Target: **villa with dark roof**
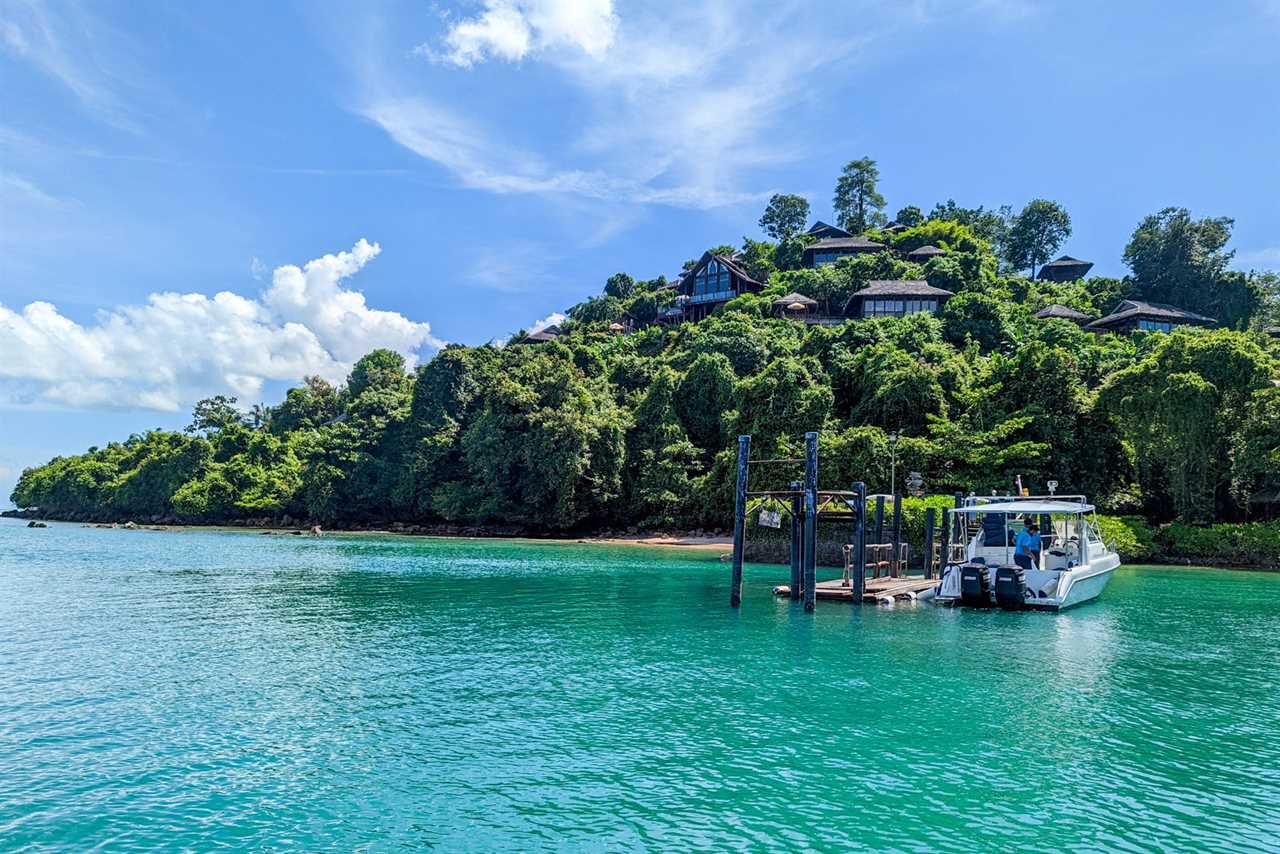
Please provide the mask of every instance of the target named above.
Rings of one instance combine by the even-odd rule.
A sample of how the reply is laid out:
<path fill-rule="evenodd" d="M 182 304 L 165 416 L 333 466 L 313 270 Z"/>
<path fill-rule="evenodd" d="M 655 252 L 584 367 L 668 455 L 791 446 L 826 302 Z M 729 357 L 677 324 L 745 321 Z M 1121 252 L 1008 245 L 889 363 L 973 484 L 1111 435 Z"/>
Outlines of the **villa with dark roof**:
<path fill-rule="evenodd" d="M 560 326 L 553 324 L 529 333 L 522 338 L 517 340 L 516 343 L 521 344 L 531 344 L 544 343 L 556 340 L 563 332 Z"/>
<path fill-rule="evenodd" d="M 854 236 L 849 232 L 836 226 L 831 225 L 819 220 L 814 223 L 804 234 L 817 240 L 832 238 L 846 238 Z"/>
<path fill-rule="evenodd" d="M 1126 334 L 1139 330 L 1167 332 L 1178 326 L 1210 326 L 1217 323 L 1215 319 L 1180 309 L 1172 305 L 1134 300 L 1123 300 L 1112 313 L 1088 324 L 1084 327 L 1087 331 Z"/>
<path fill-rule="evenodd" d="M 954 294 L 949 291 L 931 286 L 923 280 L 878 280 L 869 282 L 868 286 L 851 295 L 845 309 L 845 317 L 856 318 L 883 317 L 900 317 L 923 312 L 936 313 Z"/>
<path fill-rule="evenodd" d="M 824 238 L 804 248 L 802 256 L 804 267 L 818 267 L 835 262 L 842 258 L 867 253 L 879 252 L 885 249 L 885 245 L 862 236 L 836 237 Z"/>
<path fill-rule="evenodd" d="M 677 299 L 682 308 L 680 319 L 694 321 L 707 317 L 719 307 L 744 293 L 757 293 L 764 287 L 754 279 L 731 258 L 706 252 L 692 269 L 680 281 L 676 289 L 683 300 Z"/>
<path fill-rule="evenodd" d="M 947 251 L 932 245 L 926 245 L 917 248 L 911 251 L 906 254 L 906 260 L 918 263 L 925 263 L 933 258 L 947 255 Z"/>
<path fill-rule="evenodd" d="M 1089 316 L 1081 312 L 1059 304 L 1053 304 L 1037 312 L 1035 316 L 1040 319 L 1064 319 L 1080 325 L 1087 323 L 1092 319 Z"/>
<path fill-rule="evenodd" d="M 1084 278 L 1093 266 L 1093 262 L 1084 261 L 1064 255 L 1042 266 L 1036 278 L 1040 280 L 1054 282 L 1068 282 Z"/>

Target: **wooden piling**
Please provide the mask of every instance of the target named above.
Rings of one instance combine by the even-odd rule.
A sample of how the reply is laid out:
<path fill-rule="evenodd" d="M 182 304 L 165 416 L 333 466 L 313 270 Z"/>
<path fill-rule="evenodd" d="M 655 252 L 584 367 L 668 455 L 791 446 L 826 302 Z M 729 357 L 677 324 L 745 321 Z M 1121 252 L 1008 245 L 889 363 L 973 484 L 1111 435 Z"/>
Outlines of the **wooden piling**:
<path fill-rule="evenodd" d="M 923 559 L 924 563 L 924 576 L 927 580 L 932 577 L 935 513 L 934 507 L 927 507 L 925 513 L 925 533 Z"/>
<path fill-rule="evenodd" d="M 801 491 L 803 487 L 803 481 L 794 481 L 788 484 L 795 494 L 791 497 L 790 507 L 791 511 L 790 581 L 790 587 L 789 596 L 792 601 L 798 601 L 801 597 L 803 583 L 802 578 L 802 562 L 804 527 L 803 522 L 803 503 Z"/>
<path fill-rule="evenodd" d="M 881 494 L 876 496 L 874 537 L 875 543 L 879 544 L 884 542 L 884 518 L 885 500 L 884 495 Z"/>
<path fill-rule="evenodd" d="M 891 574 L 895 576 L 905 574 L 905 567 L 901 566 L 902 500 L 902 496 L 894 495 L 892 538 Z"/>
<path fill-rule="evenodd" d="M 866 487 L 864 482 L 856 482 L 853 486 L 854 496 L 853 500 L 856 506 L 853 535 L 854 554 L 853 552 L 854 566 L 852 577 L 852 590 L 855 601 L 861 602 L 865 591 L 866 537 Z"/>
<path fill-rule="evenodd" d="M 743 561 L 749 458 L 751 438 L 747 435 L 740 435 L 738 439 L 738 460 L 735 499 L 735 519 L 733 539 L 731 595 L 730 603 L 732 607 L 739 607 L 741 603 L 741 593 L 743 573 Z"/>
<path fill-rule="evenodd" d="M 815 611 L 816 601 L 816 568 L 817 528 L 816 519 L 818 452 L 818 433 L 810 432 L 805 434 L 805 470 L 804 501 L 805 521 L 803 559 L 804 611 L 809 612 Z"/>
<path fill-rule="evenodd" d="M 941 538 L 939 567 L 940 571 L 949 562 L 949 558 L 951 538 L 951 516 L 945 508 L 942 512 L 942 521 L 940 533 Z"/>

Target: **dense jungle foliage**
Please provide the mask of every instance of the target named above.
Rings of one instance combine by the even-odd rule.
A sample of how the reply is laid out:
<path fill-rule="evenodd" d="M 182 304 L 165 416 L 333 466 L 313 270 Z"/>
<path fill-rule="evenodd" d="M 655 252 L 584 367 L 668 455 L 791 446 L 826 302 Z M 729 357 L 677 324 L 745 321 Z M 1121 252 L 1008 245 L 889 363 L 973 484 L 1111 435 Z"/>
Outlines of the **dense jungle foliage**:
<path fill-rule="evenodd" d="M 341 387 L 311 377 L 277 405 L 243 412 L 227 397 L 201 401 L 186 433 L 154 431 L 25 471 L 11 499 L 55 517 L 213 522 L 270 517 L 352 525 L 391 521 L 518 527 L 534 531 L 622 527 L 725 528 L 730 518 L 735 436 L 750 433 L 756 458 L 796 454 L 804 431 L 821 430 L 821 486 L 834 487 L 864 479 L 872 491 L 889 490 L 889 432 L 897 431 L 897 472 L 920 471 L 929 493 L 1007 491 L 1018 474 L 1035 493 L 1052 477 L 1065 493 L 1085 492 L 1107 511 L 1193 525 L 1273 516 L 1280 485 L 1280 346 L 1263 329 L 1280 321 L 1277 278 L 1228 270 L 1230 220 L 1194 220 L 1185 210 L 1169 209 L 1142 221 L 1124 254 L 1131 275 L 1054 284 L 1024 277 L 1065 239 L 1070 220 L 1057 204 L 1039 199 L 1019 214 L 939 204 L 929 215 L 908 207 L 898 213 L 905 230 L 876 230 L 884 220 L 872 178 L 845 175 L 837 196 L 841 222 L 862 224 L 896 251 L 857 256 L 817 269 L 798 268 L 808 204 L 796 196 L 776 196 L 761 223 L 773 241 L 744 239 L 739 261 L 767 286 L 762 293 L 740 297 L 703 322 L 664 326 L 653 322 L 673 296 L 665 281 L 612 276 L 599 294 L 570 309 L 562 337 L 550 343 L 447 347 L 410 374 L 401 355 L 381 349 L 362 358 Z M 849 296 L 872 279 L 922 279 L 956 294 L 938 315 L 852 320 L 828 327 L 772 317 L 771 300 L 796 290 L 838 315 Z M 1218 318 L 1222 329 L 1096 336 L 1067 321 L 1036 319 L 1034 312 L 1055 302 L 1098 317 L 1127 296 L 1168 303 Z M 949 251 L 921 266 L 901 259 L 905 252 L 928 244 Z M 625 311 L 640 327 L 625 335 L 609 329 Z"/>

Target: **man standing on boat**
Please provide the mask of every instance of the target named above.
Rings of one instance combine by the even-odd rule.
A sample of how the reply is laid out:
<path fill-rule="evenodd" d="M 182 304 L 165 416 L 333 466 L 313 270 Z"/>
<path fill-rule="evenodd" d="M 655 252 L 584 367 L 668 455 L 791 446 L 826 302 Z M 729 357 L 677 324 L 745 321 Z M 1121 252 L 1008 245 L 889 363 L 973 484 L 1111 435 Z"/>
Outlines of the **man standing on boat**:
<path fill-rule="evenodd" d="M 1029 517 L 1024 520 L 1024 530 L 1019 533 L 1016 538 L 1014 559 L 1016 564 L 1026 570 L 1038 567 L 1042 544 L 1037 523 Z"/>

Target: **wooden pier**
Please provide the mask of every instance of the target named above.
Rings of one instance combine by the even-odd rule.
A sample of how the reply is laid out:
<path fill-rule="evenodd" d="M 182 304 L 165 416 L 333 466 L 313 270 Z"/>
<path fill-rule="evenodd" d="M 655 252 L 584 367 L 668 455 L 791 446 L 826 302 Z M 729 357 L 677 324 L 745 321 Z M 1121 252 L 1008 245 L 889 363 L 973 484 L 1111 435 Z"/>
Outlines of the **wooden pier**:
<path fill-rule="evenodd" d="M 818 489 L 818 433 L 806 433 L 804 458 L 750 460 L 751 436 L 739 436 L 730 602 L 733 607 L 740 607 L 747 516 L 767 506 L 772 514 L 771 527 L 781 527 L 781 517 L 790 516 L 790 583 L 773 588 L 775 593 L 803 603 L 804 610 L 812 613 L 818 600 L 874 604 L 916 600 L 935 586 L 934 569 L 947 553 L 951 531 L 943 524 L 935 549 L 933 508 L 926 508 L 923 550 L 924 577 L 906 575 L 911 551 L 902 538 L 902 495 L 889 496 L 893 503 L 892 527 L 887 539 L 885 529 L 886 495 L 875 495 L 874 521 L 868 519 L 866 484 L 856 481 L 849 490 Z M 819 522 L 835 522 L 849 525 L 842 578 L 818 582 L 816 576 L 817 526 Z M 803 479 L 791 480 L 785 489 L 749 489 L 751 465 L 803 465 Z"/>
<path fill-rule="evenodd" d="M 916 576 L 886 577 L 867 579 L 859 601 L 866 604 L 872 604 L 896 601 L 914 601 L 922 594 L 932 589 L 939 582 L 935 579 Z M 855 594 L 851 583 L 840 578 L 815 583 L 815 599 L 822 601 L 834 601 L 855 602 Z M 790 586 L 782 585 L 774 589 L 775 596 L 790 596 Z"/>

